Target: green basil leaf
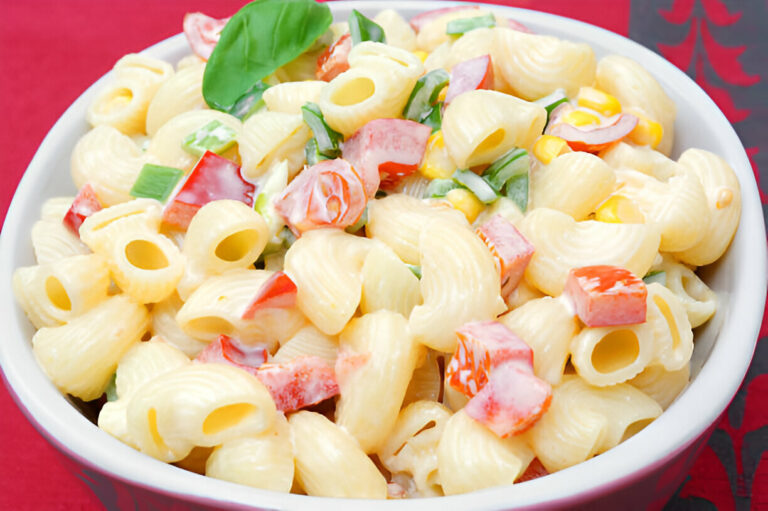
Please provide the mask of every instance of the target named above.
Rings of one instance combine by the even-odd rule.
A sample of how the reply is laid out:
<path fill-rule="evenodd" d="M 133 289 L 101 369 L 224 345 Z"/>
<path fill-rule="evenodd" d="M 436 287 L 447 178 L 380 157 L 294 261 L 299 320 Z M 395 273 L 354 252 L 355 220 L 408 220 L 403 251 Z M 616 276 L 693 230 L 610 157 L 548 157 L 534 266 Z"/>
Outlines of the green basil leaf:
<path fill-rule="evenodd" d="M 382 27 L 356 10 L 353 9 L 348 19 L 349 29 L 354 45 L 364 41 L 370 41 L 386 43 L 385 33 Z"/>
<path fill-rule="evenodd" d="M 465 18 L 449 21 L 446 27 L 446 34 L 451 35 L 460 35 L 478 28 L 488 28 L 495 27 L 496 23 L 494 16 L 491 14 L 487 14 L 487 15 L 469 18 Z"/>
<path fill-rule="evenodd" d="M 271 74 L 280 67 L 292 61 L 311 47 L 320 36 L 324 34 L 332 22 L 332 16 L 328 6 L 311 0 L 255 0 L 238 11 L 227 24 L 206 66 L 202 90 L 207 104 L 212 108 L 227 112 L 258 82 Z"/>
<path fill-rule="evenodd" d="M 318 142 L 316 138 L 311 138 L 305 146 L 305 159 L 308 166 L 312 166 L 320 161 L 330 159 L 332 159 L 322 153 L 319 149 Z"/>
<path fill-rule="evenodd" d="M 243 121 L 262 108 L 265 104 L 262 98 L 263 94 L 269 87 L 269 85 L 260 80 L 250 88 L 229 108 L 224 111 L 238 118 Z"/>
<path fill-rule="evenodd" d="M 337 132 L 328 126 L 318 105 L 309 101 L 301 107 L 302 114 L 304 122 L 309 126 L 312 131 L 315 138 L 318 152 L 328 158 L 335 158 L 341 155 L 340 142 L 343 142 L 343 135 Z"/>

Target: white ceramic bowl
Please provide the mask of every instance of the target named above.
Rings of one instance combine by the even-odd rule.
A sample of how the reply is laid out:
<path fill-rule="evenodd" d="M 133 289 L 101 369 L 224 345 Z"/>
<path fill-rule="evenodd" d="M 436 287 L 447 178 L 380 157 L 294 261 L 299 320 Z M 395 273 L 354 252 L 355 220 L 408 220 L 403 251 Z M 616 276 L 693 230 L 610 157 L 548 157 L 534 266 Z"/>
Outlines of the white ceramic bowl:
<path fill-rule="evenodd" d="M 715 317 L 697 332 L 690 387 L 661 417 L 636 436 L 594 459 L 543 478 L 510 487 L 500 487 L 460 496 L 408 501 L 366 501 L 363 508 L 397 510 L 498 508 L 553 509 L 578 506 L 607 509 L 661 508 L 679 485 L 743 379 L 752 356 L 763 311 L 766 288 L 766 244 L 761 205 L 748 158 L 734 130 L 710 98 L 681 71 L 651 51 L 623 37 L 591 25 L 548 14 L 489 5 L 495 11 L 526 24 L 537 32 L 590 43 L 599 57 L 610 52 L 625 55 L 641 63 L 658 80 L 678 106 L 675 158 L 687 147 L 702 147 L 723 157 L 733 167 L 741 183 L 743 199 L 741 226 L 725 258 L 703 272 L 709 285 L 718 293 L 720 306 Z M 76 192 L 68 172 L 60 172 L 78 138 L 87 131 L 85 109 L 108 75 L 94 84 L 68 109 L 46 137 L 22 179 L 6 217 L 0 242 L 0 296 L 5 337 L 0 344 L 0 363 L 9 388 L 27 417 L 50 442 L 68 456 L 79 476 L 89 484 L 108 508 L 134 508 L 134 502 L 168 509 L 174 501 L 184 509 L 305 508 L 343 510 L 361 509 L 361 502 L 337 499 L 321 499 L 262 491 L 200 476 L 149 458 L 100 431 L 58 392 L 37 365 L 29 344 L 34 331 L 10 292 L 12 269 L 34 263 L 29 234 L 43 198 Z M 370 15 L 383 8 L 394 8 L 408 18 L 421 11 L 454 5 L 450 2 L 379 1 L 330 3 L 337 19 L 345 19 L 353 7 Z M 180 34 L 145 50 L 149 55 L 175 62 L 188 52 L 186 41 Z"/>

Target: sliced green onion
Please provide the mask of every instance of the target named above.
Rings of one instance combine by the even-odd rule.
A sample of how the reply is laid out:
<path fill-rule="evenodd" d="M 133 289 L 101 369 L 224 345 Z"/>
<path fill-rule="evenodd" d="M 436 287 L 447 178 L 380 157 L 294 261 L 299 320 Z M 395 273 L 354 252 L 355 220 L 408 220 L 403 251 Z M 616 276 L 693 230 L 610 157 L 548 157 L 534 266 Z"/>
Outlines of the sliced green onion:
<path fill-rule="evenodd" d="M 249 117 L 265 105 L 262 97 L 263 93 L 270 86 L 261 80 L 257 82 L 240 97 L 226 112 L 238 118 L 243 121 Z"/>
<path fill-rule="evenodd" d="M 353 9 L 348 19 L 349 29 L 354 45 L 364 41 L 370 41 L 386 43 L 385 33 L 382 27 L 356 10 Z"/>
<path fill-rule="evenodd" d="M 430 182 L 424 194 L 426 198 L 440 198 L 445 197 L 450 190 L 460 187 L 453 179 L 432 179 Z"/>
<path fill-rule="evenodd" d="M 549 95 L 534 101 L 534 103 L 544 107 L 547 112 L 547 123 L 549 122 L 549 118 L 553 110 L 558 106 L 569 101 L 569 99 L 566 95 L 564 89 L 558 89 Z"/>
<path fill-rule="evenodd" d="M 526 150 L 518 148 L 513 148 L 495 161 L 484 171 L 483 177 L 494 190 L 499 193 L 510 178 L 529 172 L 530 160 Z"/>
<path fill-rule="evenodd" d="M 424 117 L 420 122 L 423 124 L 432 128 L 432 134 L 440 130 L 442 123 L 442 114 L 443 102 L 437 102 L 431 109 Z"/>
<path fill-rule="evenodd" d="M 301 107 L 304 122 L 309 126 L 313 133 L 316 140 L 317 151 L 328 159 L 338 157 L 341 153 L 339 145 L 343 140 L 343 135 L 335 131 L 328 126 L 318 105 L 309 101 Z"/>
<path fill-rule="evenodd" d="M 254 202 L 254 210 L 261 215 L 267 224 L 269 235 L 269 240 L 264 252 L 273 252 L 281 248 L 284 243 L 280 233 L 284 228 L 284 223 L 282 218 L 276 211 L 274 207 L 275 198 L 285 189 L 288 183 L 288 168 L 287 163 L 285 160 L 270 168 L 264 176 L 260 179 L 259 186 L 257 187 L 258 193 Z"/>
<path fill-rule="evenodd" d="M 485 204 L 490 204 L 494 202 L 499 198 L 499 194 L 481 177 L 469 170 L 456 170 L 451 178 L 457 183 L 470 190 L 479 200 Z"/>
<path fill-rule="evenodd" d="M 433 114 L 433 107 L 437 102 L 438 97 L 442 89 L 448 84 L 450 77 L 446 71 L 442 69 L 436 69 L 426 74 L 417 81 L 410 95 L 407 103 L 403 111 L 403 118 L 418 122 L 422 122 L 427 117 Z"/>
<path fill-rule="evenodd" d="M 350 226 L 345 229 L 347 233 L 354 234 L 367 225 L 368 221 L 368 208 L 367 203 L 359 220 L 354 224 Z"/>
<path fill-rule="evenodd" d="M 308 166 L 312 166 L 320 161 L 330 159 L 330 158 L 324 155 L 319 151 L 317 139 L 313 138 L 306 143 L 305 148 L 305 156 L 306 162 Z"/>
<path fill-rule="evenodd" d="M 184 170 L 151 164 L 145 164 L 142 168 L 139 175 L 129 193 L 132 196 L 138 198 L 152 198 L 164 203 L 178 183 L 184 174 Z"/>
<path fill-rule="evenodd" d="M 495 27 L 496 23 L 494 16 L 491 13 L 483 16 L 453 20 L 449 22 L 446 27 L 446 34 L 451 35 L 460 35 L 478 28 L 488 28 Z"/>
<path fill-rule="evenodd" d="M 190 153 L 201 157 L 207 150 L 215 153 L 220 154 L 233 146 L 236 142 L 237 132 L 230 127 L 223 124 L 219 120 L 214 120 L 184 138 L 182 142 L 183 149 Z"/>
<path fill-rule="evenodd" d="M 655 282 L 660 284 L 666 286 L 666 271 L 652 271 L 645 275 L 642 280 L 648 285 Z"/>
<path fill-rule="evenodd" d="M 423 278 L 422 277 L 422 271 L 421 266 L 417 265 L 406 264 L 406 265 L 411 272 L 419 279 Z"/>
<path fill-rule="evenodd" d="M 111 378 L 107 387 L 105 390 L 106 398 L 108 402 L 116 401 L 118 398 L 116 386 L 116 372 Z"/>
<path fill-rule="evenodd" d="M 505 191 L 505 196 L 512 200 L 519 208 L 521 212 L 525 213 L 527 209 L 529 189 L 529 176 L 527 172 L 524 174 L 520 174 L 507 181 Z"/>

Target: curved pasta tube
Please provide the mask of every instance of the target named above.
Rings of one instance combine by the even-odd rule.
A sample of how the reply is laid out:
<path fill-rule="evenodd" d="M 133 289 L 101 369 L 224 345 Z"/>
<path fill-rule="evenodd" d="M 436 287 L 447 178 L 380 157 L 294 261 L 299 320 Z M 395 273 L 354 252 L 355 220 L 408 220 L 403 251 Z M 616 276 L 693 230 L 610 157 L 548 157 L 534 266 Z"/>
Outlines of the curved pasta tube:
<path fill-rule="evenodd" d="M 550 473 L 567 468 L 608 450 L 636 433 L 661 414 L 662 408 L 651 398 L 627 383 L 604 387 L 592 387 L 579 377 L 569 375 L 560 386 L 554 388 L 550 408 L 526 435 L 536 456 Z"/>
<path fill-rule="evenodd" d="M 182 301 L 179 297 L 177 293 L 172 293 L 169 297 L 162 301 L 154 304 L 152 310 L 151 325 L 150 329 L 153 335 L 162 337 L 167 343 L 172 345 L 191 358 L 195 357 L 206 347 L 208 343 L 196 339 L 186 334 L 181 328 L 176 319 L 176 315 L 183 305 Z"/>
<path fill-rule="evenodd" d="M 540 298 L 545 297 L 546 295 L 531 285 L 524 279 L 523 279 L 518 286 L 512 293 L 511 295 L 506 298 L 506 302 L 510 309 L 513 310 L 524 305 L 528 302 Z"/>
<path fill-rule="evenodd" d="M 417 80 L 423 73 L 424 67 L 420 59 L 411 52 L 388 44 L 368 41 L 354 45 L 348 56 L 348 61 L 351 68 L 365 67 L 382 69 L 387 68 L 407 83 Z"/>
<path fill-rule="evenodd" d="M 275 426 L 271 429 L 253 437 L 244 437 L 226 441 L 212 452 L 206 463 L 205 475 L 257 488 L 287 493 L 291 490 L 294 474 L 293 448 L 291 442 L 290 431 L 286 418 L 281 414 L 276 414 Z"/>
<path fill-rule="evenodd" d="M 362 291 L 360 303 L 361 312 L 365 314 L 383 309 L 397 312 L 408 318 L 413 308 L 421 301 L 419 280 L 386 244 L 381 243 L 372 247 L 366 258 L 362 268 Z"/>
<path fill-rule="evenodd" d="M 352 320 L 342 332 L 339 343 L 341 352 L 337 365 L 344 364 L 343 357 L 365 356 L 366 362 L 360 366 L 351 368 L 338 378 L 340 393 L 336 409 L 336 424 L 352 435 L 366 453 L 373 453 L 385 442 L 395 423 L 421 348 L 412 338 L 408 330 L 408 321 L 401 315 L 392 311 L 381 310 Z"/>
<path fill-rule="evenodd" d="M 52 382 L 64 393 L 89 401 L 102 395 L 122 355 L 141 339 L 148 326 L 148 313 L 145 307 L 134 302 L 124 295 L 117 295 L 106 300 L 64 325 L 42 328 L 36 332 L 32 340 L 33 350 L 38 361 Z"/>
<path fill-rule="evenodd" d="M 643 214 L 647 223 L 652 223 L 661 229 L 660 251 L 675 251 L 684 250 L 697 244 L 707 233 L 706 228 L 709 222 L 710 212 L 707 207 L 707 199 L 698 178 L 690 172 L 683 172 L 673 176 L 665 183 L 645 174 L 630 170 L 616 171 L 618 189 L 617 193 L 632 200 Z"/>
<path fill-rule="evenodd" d="M 674 141 L 674 123 L 676 115 L 676 106 L 653 76 L 639 64 L 633 60 L 619 55 L 610 55 L 600 59 L 594 78 L 598 88 L 616 97 L 620 102 L 625 111 L 637 110 L 644 115 L 661 124 L 663 129 L 662 139 L 656 149 L 666 155 L 670 154 Z"/>
<path fill-rule="evenodd" d="M 399 184 L 392 190 L 396 193 L 399 193 L 419 199 L 423 198 L 426 194 L 427 188 L 432 180 L 417 172 L 401 180 Z"/>
<path fill-rule="evenodd" d="M 492 14 L 488 10 L 469 7 L 467 9 L 448 12 L 435 18 L 421 27 L 416 37 L 416 44 L 419 50 L 431 52 L 440 45 L 451 40 L 451 36 L 447 34 L 447 26 L 449 22 L 466 18 L 470 18 Z"/>
<path fill-rule="evenodd" d="M 394 194 L 382 199 L 368 201 L 368 223 L 366 227 L 366 232 L 369 237 L 380 240 L 391 248 L 404 263 L 415 265 L 420 264 L 419 239 L 421 234 L 431 219 L 436 218 L 442 218 L 453 221 L 459 225 L 467 225 L 466 219 L 462 213 L 442 203 L 432 203 L 424 201 L 402 194 Z"/>
<path fill-rule="evenodd" d="M 269 111 L 290 114 L 301 114 L 301 107 L 308 102 L 316 103 L 319 99 L 321 93 L 327 82 L 316 80 L 296 82 L 289 82 L 278 84 L 269 88 L 263 93 L 262 97 Z"/>
<path fill-rule="evenodd" d="M 469 397 L 464 394 L 450 385 L 448 380 L 444 378 L 444 386 L 443 403 L 450 409 L 455 412 L 460 411 L 469 402 Z M 447 367 L 450 362 L 450 359 L 446 359 L 445 366 Z"/>
<path fill-rule="evenodd" d="M 190 54 L 185 56 L 178 60 L 176 64 L 176 68 L 177 72 L 189 67 L 200 64 L 206 65 L 204 64 L 207 62 L 195 54 Z"/>
<path fill-rule="evenodd" d="M 439 66 L 448 69 L 461 62 L 485 55 L 490 55 L 493 68 L 493 75 L 494 89 L 506 93 L 511 93 L 511 88 L 504 78 L 500 66 L 499 60 L 500 58 L 496 50 L 496 28 L 479 28 L 470 31 L 459 37 L 450 47 L 450 51 L 446 62 L 444 66 Z"/>
<path fill-rule="evenodd" d="M 79 230 L 80 238 L 93 252 L 107 254 L 114 244 L 114 240 L 122 233 L 126 231 L 144 230 L 157 233 L 161 225 L 162 211 L 160 203 L 152 199 L 137 199 L 108 207 L 94 213 L 85 219 Z"/>
<path fill-rule="evenodd" d="M 159 127 L 152 138 L 146 151 L 147 156 L 153 159 L 153 163 L 181 169 L 189 173 L 200 157 L 183 149 L 183 140 L 189 135 L 213 121 L 217 121 L 237 132 L 237 140 L 241 141 L 242 123 L 236 117 L 214 110 L 193 110 L 181 113 L 170 119 Z"/>
<path fill-rule="evenodd" d="M 319 413 L 303 411 L 290 415 L 289 422 L 294 446 L 295 474 L 296 480 L 308 495 L 319 496 L 354 498 L 387 498 L 387 483 L 372 461 L 362 450 L 353 437 Z"/>
<path fill-rule="evenodd" d="M 438 360 L 443 355 L 433 350 L 427 349 L 426 355 L 420 365 L 415 368 L 409 382 L 403 402 L 403 408 L 419 400 L 438 401 L 442 384 L 442 376 Z"/>
<path fill-rule="evenodd" d="M 658 283 L 652 283 L 647 285 L 647 321 L 652 327 L 656 346 L 654 356 L 650 364 L 660 364 L 668 371 L 676 371 L 687 365 L 693 352 L 693 334 L 686 310 L 675 294 L 667 288 Z"/>
<path fill-rule="evenodd" d="M 392 9 L 386 9 L 379 12 L 373 19 L 384 31 L 386 40 L 388 45 L 394 46 L 411 52 L 417 50 L 416 39 L 416 34 L 408 22 L 396 11 Z"/>
<path fill-rule="evenodd" d="M 680 369 L 673 371 L 669 371 L 660 365 L 650 365 L 642 372 L 634 378 L 627 382 L 652 398 L 665 410 L 667 409 L 688 384 L 690 377 L 690 364 L 688 363 Z"/>
<path fill-rule="evenodd" d="M 205 67 L 205 63 L 199 60 L 178 69 L 177 73 L 164 83 L 157 91 L 148 107 L 146 118 L 146 133 L 151 136 L 155 135 L 161 127 L 174 117 L 188 111 L 208 108 L 202 95 L 202 84 Z"/>
<path fill-rule="evenodd" d="M 719 259 L 724 253 L 734 236 L 738 225 L 741 211 L 741 194 L 738 178 L 725 160 L 711 152 L 699 149 L 688 149 L 678 158 L 678 163 L 687 169 L 698 178 L 703 186 L 706 197 L 706 205 L 710 213 L 705 236 L 693 246 L 683 251 L 675 253 L 675 257 L 686 263 L 697 266 L 707 265 Z"/>
<path fill-rule="evenodd" d="M 133 140 L 113 127 L 101 124 L 85 134 L 76 144 L 71 157 L 71 173 L 74 184 L 79 189 L 86 184 L 90 183 L 103 206 L 108 206 L 132 200 L 129 193 L 144 164 L 148 160 Z"/>
<path fill-rule="evenodd" d="M 623 267 L 637 275 L 645 275 L 656 257 L 660 240 L 659 232 L 655 227 L 641 224 L 618 224 L 590 221 L 577 222 L 564 213 L 546 208 L 537 208 L 526 215 L 519 225 L 521 232 L 535 246 L 536 250 L 526 270 L 526 280 L 545 293 L 555 297 L 562 292 L 569 271 L 574 268 L 593 265 L 611 265 Z"/>
<path fill-rule="evenodd" d="M 614 171 L 606 163 L 596 156 L 585 152 L 572 152 L 558 156 L 548 165 L 536 168 L 531 174 L 531 197 L 532 207 L 543 207 L 555 209 L 566 213 L 578 221 L 586 219 L 613 190 L 616 179 Z"/>
<path fill-rule="evenodd" d="M 622 141 L 600 152 L 600 156 L 607 164 L 615 169 L 631 169 L 656 178 L 660 181 L 665 182 L 672 177 L 685 171 L 678 163 L 648 146 L 636 146 Z"/>
<path fill-rule="evenodd" d="M 534 453 L 518 435 L 502 439 L 460 410 L 448 419 L 438 446 L 438 471 L 442 487 L 446 495 L 451 495 L 473 491 L 494 486 L 511 485 L 525 470 L 534 457 Z"/>
<path fill-rule="evenodd" d="M 44 265 L 17 268 L 13 274 L 13 291 L 22 308 L 36 328 L 63 324 L 84 313 L 106 299 L 110 281 L 109 271 L 104 257 L 94 254 L 69 257 L 56 262 Z"/>
<path fill-rule="evenodd" d="M 239 149 L 243 164 L 242 169 L 243 176 L 250 179 L 257 178 L 263 174 L 274 164 L 284 160 L 287 162 L 289 175 L 293 175 L 299 171 L 304 163 L 304 147 L 307 141 L 312 137 L 312 133 L 308 126 L 303 122 L 301 115 L 267 111 L 263 111 L 248 118 L 244 124 L 241 137 L 239 141 Z"/>
<path fill-rule="evenodd" d="M 62 259 L 74 256 L 89 254 L 89 249 L 81 240 L 59 221 L 49 221 L 41 220 L 34 223 L 31 232 L 31 240 L 36 262 L 41 265 L 55 262 Z"/>
<path fill-rule="evenodd" d="M 446 69 L 450 67 L 451 53 L 453 43 L 452 41 L 448 41 L 441 44 L 430 53 L 429 53 L 424 62 L 425 71 L 428 72 L 438 69 Z"/>
<path fill-rule="evenodd" d="M 692 328 L 696 328 L 710 319 L 717 309 L 717 295 L 688 267 L 667 256 L 660 266 L 653 268 L 665 272 L 666 276 L 666 286 L 674 293 L 685 308 Z"/>
<path fill-rule="evenodd" d="M 527 100 L 535 100 L 546 96 L 561 88 L 565 89 L 567 97 L 575 97 L 580 87 L 591 85 L 594 81 L 597 64 L 593 49 L 585 43 L 576 43 L 546 35 L 530 34 L 507 28 L 497 28 L 495 32 L 496 36 L 496 52 L 502 77 L 506 80 L 517 96 Z"/>
<path fill-rule="evenodd" d="M 449 220 L 435 219 L 426 226 L 420 237 L 419 249 L 421 253 L 422 277 L 420 281 L 423 304 L 415 307 L 410 315 L 409 324 L 415 340 L 433 349 L 445 352 L 453 352 L 456 345 L 455 329 L 467 322 L 493 319 L 507 308 L 500 296 L 500 282 L 493 258 L 485 245 L 472 231 Z"/>
<path fill-rule="evenodd" d="M 127 431 L 143 453 L 165 462 L 179 461 L 188 455 L 194 446 L 212 447 L 243 436 L 259 434 L 272 426 L 276 413 L 275 405 L 266 387 L 254 376 L 234 366 L 211 363 L 190 363 L 160 375 L 142 385 L 132 396 L 127 406 Z"/>
<path fill-rule="evenodd" d="M 412 478 L 417 491 L 411 496 L 426 497 L 443 495 L 438 469 L 437 449 L 445 427 L 452 414 L 445 406 L 433 401 L 417 401 L 404 408 L 398 416 L 396 424 L 385 442 L 377 452 L 378 457 L 384 467 L 392 473 L 394 479 L 399 473 Z"/>
<path fill-rule="evenodd" d="M 72 195 L 65 197 L 53 197 L 45 200 L 41 208 L 40 220 L 54 222 L 61 222 L 75 199 Z"/>
<path fill-rule="evenodd" d="M 499 321 L 515 333 L 529 345 L 534 351 L 533 361 L 535 374 L 553 385 L 560 383 L 570 351 L 570 343 L 579 331 L 579 324 L 576 318 L 560 300 L 549 297 L 544 297 L 531 300 L 499 318 Z"/>
<path fill-rule="evenodd" d="M 362 289 L 362 268 L 366 257 L 373 243 L 367 239 L 348 234 L 338 229 L 318 229 L 305 232 L 288 250 L 285 257 L 285 269 L 297 286 L 297 306 L 316 327 L 327 335 L 335 335 L 341 331 L 354 314 L 360 302 Z"/>
<path fill-rule="evenodd" d="M 653 359 L 656 352 L 656 345 L 653 326 L 648 322 L 638 324 L 593 328 L 587 327 L 572 339 L 570 348 L 571 354 L 571 361 L 579 375 L 589 384 L 600 387 L 614 385 L 632 378 L 641 372 Z"/>
<path fill-rule="evenodd" d="M 312 325 L 308 325 L 297 332 L 288 340 L 282 344 L 271 360 L 276 363 L 284 363 L 301 356 L 312 356 L 319 357 L 327 361 L 331 367 L 336 361 L 339 349 L 338 339 L 324 334 Z"/>
<path fill-rule="evenodd" d="M 489 90 L 476 90 L 463 93 L 455 98 L 445 110 L 442 125 L 442 130 L 446 147 L 452 158 L 459 168 L 464 168 L 492 162 L 504 153 L 514 147 L 530 148 L 544 128 L 547 116 L 546 111 L 543 107 L 500 92 Z"/>

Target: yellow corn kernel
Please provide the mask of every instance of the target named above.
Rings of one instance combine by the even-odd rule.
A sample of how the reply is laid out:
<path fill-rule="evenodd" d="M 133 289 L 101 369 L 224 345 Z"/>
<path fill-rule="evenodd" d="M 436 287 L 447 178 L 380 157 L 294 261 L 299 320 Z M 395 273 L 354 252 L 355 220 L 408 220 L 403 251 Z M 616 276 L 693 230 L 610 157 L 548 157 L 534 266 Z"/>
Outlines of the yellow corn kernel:
<path fill-rule="evenodd" d="M 542 135 L 536 141 L 533 148 L 533 152 L 537 159 L 544 164 L 548 164 L 556 157 L 564 153 L 571 152 L 570 148 L 565 140 L 559 137 L 551 135 Z"/>
<path fill-rule="evenodd" d="M 485 206 L 473 193 L 468 190 L 461 188 L 456 188 L 448 192 L 445 197 L 454 208 L 462 212 L 471 224 L 483 210 Z"/>
<path fill-rule="evenodd" d="M 451 177 L 455 170 L 455 166 L 449 155 L 445 146 L 444 139 L 441 131 L 436 131 L 428 140 L 425 154 L 419 171 L 425 177 L 431 179 L 447 179 Z"/>
<path fill-rule="evenodd" d="M 423 63 L 424 63 L 429 54 L 424 51 L 418 50 L 413 52 L 414 55 L 418 57 L 421 61 Z"/>
<path fill-rule="evenodd" d="M 440 92 L 437 99 L 438 102 L 443 102 L 446 100 L 448 88 L 447 84 Z"/>
<path fill-rule="evenodd" d="M 643 214 L 634 202 L 630 199 L 621 195 L 613 195 L 606 200 L 597 210 L 595 216 L 595 220 L 608 223 L 620 223 L 629 224 L 644 223 L 645 219 Z"/>
<path fill-rule="evenodd" d="M 661 124 L 650 119 L 639 112 L 633 111 L 632 114 L 638 117 L 638 123 L 628 136 L 629 140 L 639 145 L 647 145 L 655 149 L 663 138 L 663 128 Z"/>
<path fill-rule="evenodd" d="M 622 109 L 621 105 L 617 98 L 593 87 L 581 87 L 578 94 L 577 103 L 580 106 L 592 109 L 600 113 L 605 116 L 612 116 L 621 113 Z"/>
<path fill-rule="evenodd" d="M 578 127 L 583 126 L 600 124 L 600 118 L 583 110 L 570 110 L 561 117 L 562 122 Z"/>

